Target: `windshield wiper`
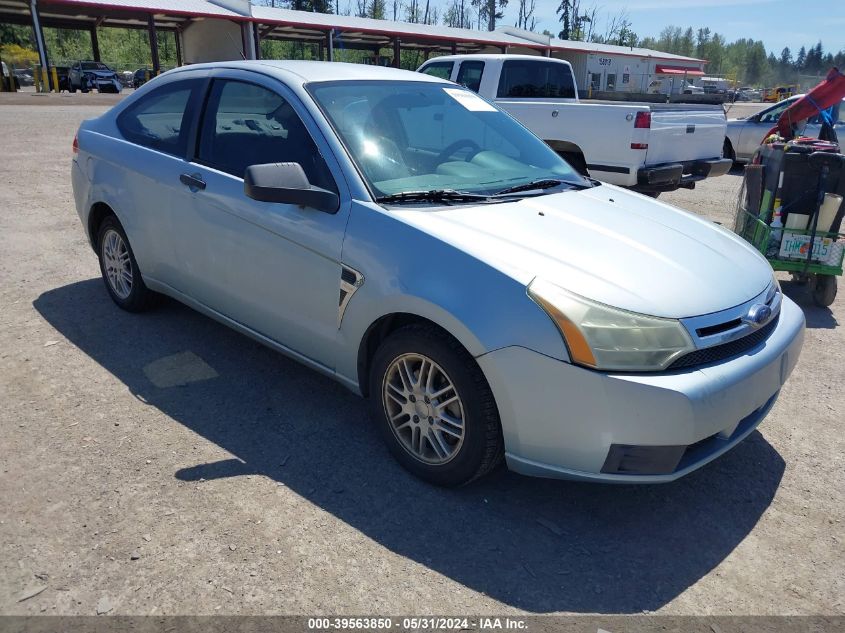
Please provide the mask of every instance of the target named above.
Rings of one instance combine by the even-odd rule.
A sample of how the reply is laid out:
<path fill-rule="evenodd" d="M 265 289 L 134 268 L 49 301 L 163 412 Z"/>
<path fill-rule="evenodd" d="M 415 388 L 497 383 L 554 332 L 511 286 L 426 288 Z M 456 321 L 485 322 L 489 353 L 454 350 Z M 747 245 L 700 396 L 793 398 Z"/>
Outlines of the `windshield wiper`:
<path fill-rule="evenodd" d="M 526 191 L 549 189 L 558 186 L 565 184 L 576 188 L 578 184 L 566 180 L 550 178 L 544 178 L 506 188 L 496 192 L 492 195 L 501 195 Z"/>
<path fill-rule="evenodd" d="M 489 200 L 489 196 L 464 192 L 448 189 L 437 189 L 425 191 L 409 191 L 377 197 L 376 201 L 382 203 L 393 203 L 427 201 L 436 202 L 447 201 L 468 202 Z"/>

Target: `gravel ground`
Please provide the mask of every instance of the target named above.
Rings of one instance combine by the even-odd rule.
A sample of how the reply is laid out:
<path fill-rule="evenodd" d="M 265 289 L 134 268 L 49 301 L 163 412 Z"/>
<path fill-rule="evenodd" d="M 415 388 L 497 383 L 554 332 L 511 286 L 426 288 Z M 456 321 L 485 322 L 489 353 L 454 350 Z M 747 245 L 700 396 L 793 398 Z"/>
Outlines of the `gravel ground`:
<path fill-rule="evenodd" d="M 809 327 L 800 364 L 761 429 L 721 459 L 676 483 L 656 487 L 602 486 L 524 478 L 504 471 L 458 491 L 435 489 L 408 476 L 390 457 L 367 418 L 365 403 L 334 383 L 173 302 L 140 317 L 120 312 L 108 299 L 72 203 L 68 172 L 72 136 L 80 120 L 103 110 L 77 101 L 41 107 L 0 105 L 0 429 L 0 614 L 235 614 L 374 614 L 567 612 L 701 614 L 845 614 L 845 491 L 843 415 L 845 291 L 830 309 L 815 309 L 802 289 L 784 285 L 805 311 Z M 741 175 L 736 172 L 660 199 L 728 224 Z"/>

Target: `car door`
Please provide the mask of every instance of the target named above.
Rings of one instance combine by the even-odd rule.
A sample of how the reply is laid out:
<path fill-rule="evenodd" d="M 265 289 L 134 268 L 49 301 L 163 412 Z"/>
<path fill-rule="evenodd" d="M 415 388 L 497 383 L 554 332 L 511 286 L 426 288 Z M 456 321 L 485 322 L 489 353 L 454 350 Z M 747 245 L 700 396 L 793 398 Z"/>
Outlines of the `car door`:
<path fill-rule="evenodd" d="M 214 78 L 209 89 L 192 163 L 181 176 L 185 182 L 185 205 L 173 218 L 182 277 L 180 283 L 186 294 L 217 312 L 328 368 L 333 368 L 338 322 L 341 253 L 350 197 L 338 188 L 340 169 L 331 156 L 332 168 L 323 157 L 331 154 L 316 125 L 293 93 L 275 80 L 254 73 L 233 71 L 227 75 Z M 311 184 L 338 192 L 342 201 L 336 214 L 288 204 L 261 202 L 245 196 L 243 175 L 249 165 L 281 162 L 300 162 Z"/>
<path fill-rule="evenodd" d="M 785 100 L 761 112 L 757 115 L 748 118 L 743 126 L 741 131 L 738 145 L 735 149 L 738 158 L 749 159 L 757 149 L 762 142 L 764 135 L 773 127 L 784 110 L 794 102 L 794 98 L 789 100 Z"/>
<path fill-rule="evenodd" d="M 171 225 L 174 208 L 177 212 L 185 191 L 177 175 L 188 169 L 186 160 L 193 122 L 197 119 L 205 78 L 194 77 L 187 79 L 165 80 L 156 88 L 135 101 L 117 116 L 116 124 L 123 140 L 102 149 L 105 160 L 98 162 L 96 181 L 111 183 L 115 190 L 113 197 L 117 201 L 119 214 L 130 239 L 140 268 L 146 278 L 176 287 L 179 274 L 179 266 L 174 254 Z"/>

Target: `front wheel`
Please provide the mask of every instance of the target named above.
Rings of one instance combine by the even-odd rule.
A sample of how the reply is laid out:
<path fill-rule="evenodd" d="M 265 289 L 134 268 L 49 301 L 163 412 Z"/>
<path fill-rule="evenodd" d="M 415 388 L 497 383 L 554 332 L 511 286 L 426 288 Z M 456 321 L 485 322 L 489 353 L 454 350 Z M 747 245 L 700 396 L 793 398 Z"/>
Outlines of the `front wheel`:
<path fill-rule="evenodd" d="M 123 228 L 115 216 L 108 216 L 101 224 L 98 235 L 98 252 L 101 271 L 106 288 L 113 301 L 122 309 L 132 312 L 140 312 L 151 306 L 154 300 L 154 293 L 147 288 L 142 279 L 135 257 Z"/>
<path fill-rule="evenodd" d="M 433 326 L 413 325 L 397 330 L 382 343 L 374 356 L 370 378 L 370 395 L 374 417 L 392 454 L 408 471 L 429 482 L 444 486 L 456 486 L 465 484 L 491 471 L 502 459 L 503 443 L 499 416 L 492 393 L 483 374 L 472 356 L 452 337 Z"/>

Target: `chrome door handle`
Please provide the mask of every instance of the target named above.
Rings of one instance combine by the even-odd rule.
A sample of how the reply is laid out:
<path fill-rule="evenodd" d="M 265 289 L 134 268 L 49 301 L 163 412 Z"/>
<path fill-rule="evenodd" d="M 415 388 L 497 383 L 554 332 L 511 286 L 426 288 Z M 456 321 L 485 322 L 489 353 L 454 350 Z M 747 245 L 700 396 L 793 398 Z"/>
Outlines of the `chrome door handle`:
<path fill-rule="evenodd" d="M 201 174 L 188 174 L 184 173 L 180 175 L 180 180 L 183 184 L 187 186 L 193 190 L 204 190 L 206 187 L 206 183 L 202 179 Z"/>

